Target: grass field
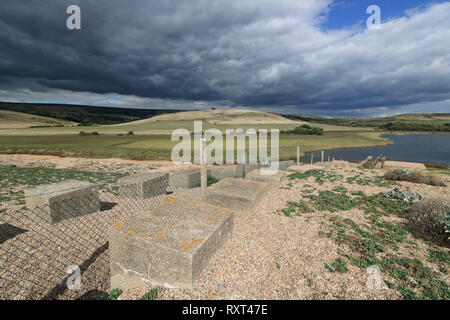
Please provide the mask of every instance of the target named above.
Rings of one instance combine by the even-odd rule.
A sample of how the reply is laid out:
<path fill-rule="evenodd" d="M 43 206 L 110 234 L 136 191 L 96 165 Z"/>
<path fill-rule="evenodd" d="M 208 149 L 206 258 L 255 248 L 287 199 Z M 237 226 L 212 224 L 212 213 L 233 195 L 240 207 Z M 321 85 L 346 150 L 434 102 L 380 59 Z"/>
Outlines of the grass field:
<path fill-rule="evenodd" d="M 163 134 L 124 136 L 119 136 L 111 134 L 102 134 L 98 136 L 80 136 L 76 134 L 64 134 L 66 135 L 0 136 L 0 153 L 39 154 L 49 155 L 106 158 L 114 157 L 118 158 L 140 160 L 170 160 L 172 148 L 178 143 L 171 141 L 171 136 Z M 300 145 L 302 153 L 311 151 L 324 150 L 347 147 L 356 147 L 385 145 L 391 143 L 389 140 L 379 137 L 379 133 L 371 132 L 347 131 L 328 131 L 322 136 L 313 136 L 291 135 L 284 134 L 280 135 L 280 159 L 294 159 L 296 155 L 296 147 Z"/>
<path fill-rule="evenodd" d="M 0 129 L 20 128 L 23 129 L 35 126 L 46 126 L 50 127 L 57 126 L 74 125 L 74 123 L 69 121 L 52 118 L 17 112 L 6 110 L 0 110 Z"/>

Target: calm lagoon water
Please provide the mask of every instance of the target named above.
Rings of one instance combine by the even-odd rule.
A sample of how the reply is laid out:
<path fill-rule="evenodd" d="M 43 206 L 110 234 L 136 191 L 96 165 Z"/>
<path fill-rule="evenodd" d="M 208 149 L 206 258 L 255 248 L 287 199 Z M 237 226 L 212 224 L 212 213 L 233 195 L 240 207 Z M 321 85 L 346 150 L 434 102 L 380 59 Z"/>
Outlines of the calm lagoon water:
<path fill-rule="evenodd" d="M 450 134 L 407 134 L 403 135 L 389 134 L 385 134 L 381 136 L 394 141 L 393 145 L 377 147 L 338 149 L 325 151 L 325 159 L 328 159 L 328 155 L 336 160 L 359 161 L 364 159 L 369 156 L 377 157 L 382 154 L 389 160 L 429 163 L 437 163 L 450 166 Z M 321 156 L 321 152 L 314 152 L 314 161 L 320 161 Z M 310 152 L 301 161 L 308 163 L 310 160 Z"/>

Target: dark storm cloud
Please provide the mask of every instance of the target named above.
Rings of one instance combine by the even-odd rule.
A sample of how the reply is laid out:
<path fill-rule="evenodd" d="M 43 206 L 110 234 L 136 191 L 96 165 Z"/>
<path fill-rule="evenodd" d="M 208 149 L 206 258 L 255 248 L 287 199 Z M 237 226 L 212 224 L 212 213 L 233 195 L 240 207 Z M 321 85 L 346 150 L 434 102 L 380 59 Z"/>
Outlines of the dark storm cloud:
<path fill-rule="evenodd" d="M 379 107 L 400 108 L 411 104 L 437 102 L 445 108 L 450 97 L 450 3 L 436 5 L 421 12 L 413 12 L 409 18 L 392 20 L 383 25 L 382 30 L 343 30 L 326 32 L 320 29 L 320 20 L 331 1 L 325 0 L 284 0 L 274 1 L 232 0 L 224 1 L 208 0 L 124 1 L 112 0 L 66 1 L 17 0 L 0 2 L 0 94 L 24 98 L 60 96 L 71 96 L 81 93 L 99 100 L 99 95 L 115 94 L 140 106 L 163 101 L 192 103 L 196 106 L 211 103 L 233 106 L 263 107 L 287 111 L 318 110 L 348 113 Z M 66 9 L 71 3 L 80 5 L 82 12 L 82 31 L 69 31 L 66 27 Z"/>

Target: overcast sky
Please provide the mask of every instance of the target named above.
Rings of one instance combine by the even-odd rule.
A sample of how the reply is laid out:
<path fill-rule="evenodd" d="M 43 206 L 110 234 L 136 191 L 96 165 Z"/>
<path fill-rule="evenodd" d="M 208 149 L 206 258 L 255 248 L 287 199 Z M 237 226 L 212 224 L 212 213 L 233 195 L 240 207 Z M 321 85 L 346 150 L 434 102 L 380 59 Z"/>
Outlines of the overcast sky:
<path fill-rule="evenodd" d="M 275 0 L 69 0 L 23 0 L 7 1 L 0 1 L 0 100 L 7 101 L 73 103 L 123 107 L 189 109 L 216 107 L 252 108 L 265 111 L 347 116 L 377 116 L 417 112 L 450 112 L 450 1 L 376 0 Z M 73 3 L 81 7 L 81 30 L 68 30 L 66 26 L 66 9 Z M 382 29 L 370 30 L 366 28 L 367 6 L 377 4 L 381 9 Z"/>

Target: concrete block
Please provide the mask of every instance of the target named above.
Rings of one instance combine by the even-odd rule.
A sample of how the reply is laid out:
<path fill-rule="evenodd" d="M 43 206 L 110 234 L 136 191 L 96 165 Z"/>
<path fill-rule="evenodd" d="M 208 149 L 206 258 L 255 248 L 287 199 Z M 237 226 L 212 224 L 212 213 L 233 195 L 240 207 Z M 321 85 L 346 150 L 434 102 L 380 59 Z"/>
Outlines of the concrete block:
<path fill-rule="evenodd" d="M 127 218 L 114 225 L 111 230 L 109 243 L 111 275 L 111 288 L 126 289 L 151 285 L 169 287 L 189 287 L 198 277 L 218 248 L 231 236 L 233 228 L 233 212 L 229 209 L 211 205 L 186 201 L 173 197 L 168 197 L 164 205 L 143 211 Z"/>
<path fill-rule="evenodd" d="M 285 171 L 290 167 L 295 165 L 295 162 L 292 160 L 288 160 L 290 161 L 279 161 L 278 164 L 278 170 L 283 171 Z M 262 166 L 264 167 L 269 167 L 272 165 L 270 164 L 266 165 Z"/>
<path fill-rule="evenodd" d="M 268 183 L 241 179 L 226 178 L 207 188 L 207 202 L 216 205 L 232 209 L 237 208 L 235 209 L 251 208 L 258 204 L 257 203 L 266 193 L 270 187 Z"/>
<path fill-rule="evenodd" d="M 244 177 L 253 171 L 257 169 L 261 168 L 261 164 L 259 163 L 251 164 L 253 163 L 248 163 L 244 164 L 244 173 L 243 177 Z"/>
<path fill-rule="evenodd" d="M 236 164 L 235 177 L 236 178 L 244 178 L 245 176 L 245 165 L 243 164 L 238 164 L 237 166 Z"/>
<path fill-rule="evenodd" d="M 166 194 L 167 190 L 168 182 L 168 175 L 159 173 L 148 173 L 144 174 L 138 174 L 125 177 L 118 180 L 119 192 L 120 196 L 124 198 L 132 198 L 145 199 L 157 196 L 162 194 Z"/>
<path fill-rule="evenodd" d="M 235 165 L 229 165 L 225 166 L 215 166 L 211 168 L 208 168 L 207 172 L 208 176 L 214 177 L 215 178 L 221 180 L 225 178 L 236 178 L 236 172 L 237 166 Z"/>
<path fill-rule="evenodd" d="M 275 174 L 271 175 L 265 175 L 261 174 L 261 169 L 258 169 L 253 171 L 245 177 L 245 180 L 253 181 L 257 181 L 271 183 L 275 183 L 277 184 L 281 182 L 286 176 L 286 172 L 284 171 L 277 171 Z"/>
<path fill-rule="evenodd" d="M 75 180 L 69 180 L 61 182 L 43 185 L 37 187 L 24 190 L 25 194 L 26 207 L 31 210 L 36 217 L 37 221 L 44 221 L 51 224 L 67 219 L 84 215 L 96 212 L 100 210 L 100 204 L 97 186 L 91 183 Z"/>
<path fill-rule="evenodd" d="M 172 172 L 169 174 L 169 178 L 168 191 L 173 191 L 179 189 L 187 189 L 196 188 L 201 186 L 201 173 L 200 169 L 193 168 L 195 169 L 189 169 Z"/>

